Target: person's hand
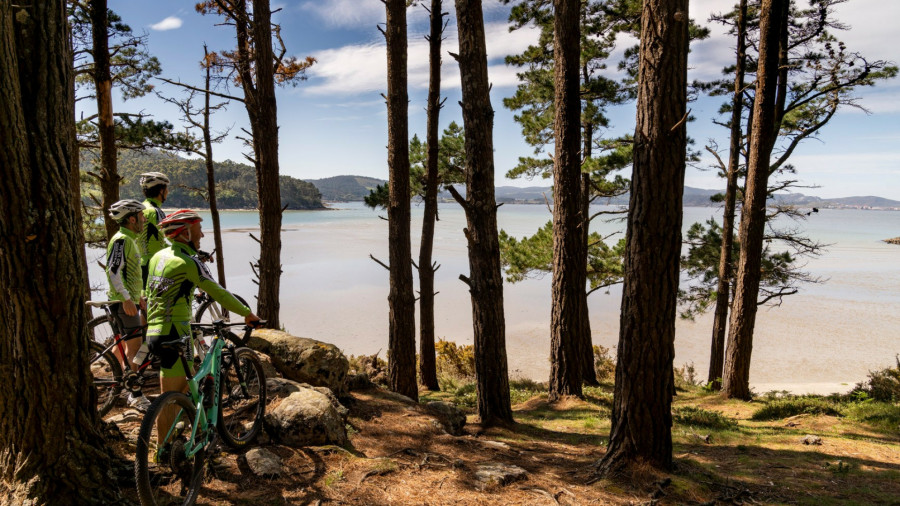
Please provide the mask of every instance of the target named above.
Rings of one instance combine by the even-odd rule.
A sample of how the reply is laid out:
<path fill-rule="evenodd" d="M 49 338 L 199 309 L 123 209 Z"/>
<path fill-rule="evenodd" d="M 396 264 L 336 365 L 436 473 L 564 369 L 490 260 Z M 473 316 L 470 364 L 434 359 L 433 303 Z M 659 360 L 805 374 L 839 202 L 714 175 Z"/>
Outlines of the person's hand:
<path fill-rule="evenodd" d="M 252 313 L 249 313 L 245 318 L 245 323 L 249 326 L 254 327 L 254 328 L 259 326 L 258 322 L 261 321 L 259 317 Z"/>
<path fill-rule="evenodd" d="M 140 302 L 140 308 L 145 311 L 147 310 L 147 301 L 146 297 L 141 297 Z"/>
<path fill-rule="evenodd" d="M 127 316 L 136 316 L 138 312 L 137 307 L 133 301 L 129 299 L 123 302 L 123 308 Z"/>

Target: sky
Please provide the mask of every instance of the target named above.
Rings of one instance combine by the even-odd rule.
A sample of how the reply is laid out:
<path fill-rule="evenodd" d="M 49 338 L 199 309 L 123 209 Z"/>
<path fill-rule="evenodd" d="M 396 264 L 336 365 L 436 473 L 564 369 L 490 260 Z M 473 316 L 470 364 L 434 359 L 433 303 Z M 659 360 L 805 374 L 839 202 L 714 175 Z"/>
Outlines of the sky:
<path fill-rule="evenodd" d="M 300 85 L 277 90 L 281 173 L 307 180 L 349 174 L 388 179 L 386 106 L 381 94 L 386 91 L 386 53 L 384 39 L 376 27 L 386 19 L 382 0 L 275 0 L 272 5 L 289 55 L 318 59 Z M 841 110 L 816 139 L 804 141 L 791 158 L 801 184 L 811 186 L 796 191 L 825 198 L 872 195 L 900 200 L 900 78 L 858 92 L 867 113 L 851 108 Z M 200 62 L 204 42 L 214 51 L 234 48 L 234 27 L 221 25 L 221 19 L 196 13 L 191 2 L 167 0 L 148 2 L 109 0 L 109 4 L 136 33 L 147 33 L 149 50 L 161 63 L 162 77 L 202 86 Z M 503 107 L 502 99 L 513 94 L 517 83 L 516 68 L 505 65 L 504 56 L 520 53 L 538 39 L 536 28 L 508 31 L 508 7 L 495 0 L 484 0 L 491 101 L 495 112 L 494 134 L 496 185 L 549 186 L 549 181 L 508 180 L 505 176 L 521 156 L 530 156 L 534 150 L 525 143 L 512 112 Z M 900 15 L 900 0 L 849 0 L 837 7 L 837 18 L 851 29 L 835 33 L 851 51 L 857 51 L 868 59 L 900 62 L 900 31 L 895 28 Z M 409 133 L 425 137 L 428 78 L 428 14 L 421 6 L 408 9 L 408 33 Z M 722 67 L 733 63 L 734 42 L 720 27 L 710 24 L 711 38 L 692 44 L 689 60 L 689 80 L 718 78 Z M 442 130 L 453 120 L 461 124 L 459 67 L 447 53 L 458 51 L 453 1 L 444 0 L 449 21 L 443 45 L 442 96 L 447 98 L 439 120 Z M 212 118 L 214 131 L 231 130 L 227 140 L 214 147 L 214 159 L 244 161 L 243 129 L 250 130 L 242 103 L 234 102 Z M 701 148 L 710 138 L 727 147 L 727 131 L 712 124 L 723 98 L 702 97 L 688 105 L 696 120 L 688 124 L 688 133 Z M 155 119 L 182 125 L 179 111 L 152 94 L 125 102 L 115 96 L 114 110 L 152 114 Z M 695 167 L 688 167 L 685 185 L 702 188 L 723 188 L 724 183 L 710 167 L 709 154 Z M 633 103 L 610 109 L 609 138 L 634 131 L 635 111 Z M 731 0 L 690 0 L 690 17 L 705 24 L 711 13 L 728 9 Z M 158 81 L 157 91 L 168 96 L 182 96 L 180 89 Z M 621 41 L 609 65 L 615 68 L 616 56 L 634 43 L 634 39 Z M 78 105 L 89 115 L 91 105 L 81 100 Z M 229 93 L 241 95 L 234 87 Z"/>

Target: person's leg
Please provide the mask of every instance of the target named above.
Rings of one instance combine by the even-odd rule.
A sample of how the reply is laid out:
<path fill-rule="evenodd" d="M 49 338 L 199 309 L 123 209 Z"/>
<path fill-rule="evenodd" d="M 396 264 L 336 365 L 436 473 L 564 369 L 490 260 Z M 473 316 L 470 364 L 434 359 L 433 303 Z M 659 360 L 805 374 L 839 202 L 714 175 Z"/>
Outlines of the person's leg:
<path fill-rule="evenodd" d="M 133 371 L 137 371 L 139 364 L 134 364 L 133 359 L 143 343 L 143 328 L 142 321 L 140 314 L 133 316 L 126 315 L 120 304 L 118 314 L 123 326 L 123 330 L 125 334 L 122 338 L 128 338 L 138 333 L 140 337 L 129 339 L 123 343 L 125 347 L 126 361 L 127 368 L 123 366 L 123 371 L 127 371 L 129 367 Z"/>
<path fill-rule="evenodd" d="M 157 352 L 160 358 L 160 387 L 161 393 L 172 391 L 187 392 L 188 388 L 185 370 L 180 356 L 173 349 L 162 351 Z M 166 444 L 162 439 L 167 435 L 179 410 L 178 406 L 169 406 L 161 412 L 157 422 L 157 444 Z M 172 331 L 166 340 L 176 339 L 180 338 L 180 333 L 174 324 Z"/>

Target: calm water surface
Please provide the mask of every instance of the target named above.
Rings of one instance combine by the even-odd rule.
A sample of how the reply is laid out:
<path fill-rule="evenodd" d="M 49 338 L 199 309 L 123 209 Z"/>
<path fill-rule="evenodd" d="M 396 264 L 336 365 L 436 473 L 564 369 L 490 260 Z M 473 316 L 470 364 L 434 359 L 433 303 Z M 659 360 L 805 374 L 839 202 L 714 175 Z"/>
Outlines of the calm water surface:
<path fill-rule="evenodd" d="M 823 210 L 800 224 L 785 223 L 828 245 L 826 254 L 808 261 L 807 271 L 827 280 L 824 284 L 803 286 L 800 294 L 786 298 L 779 308 L 761 308 L 757 320 L 750 382 L 758 393 L 774 389 L 822 393 L 848 389 L 871 370 L 891 365 L 900 350 L 900 247 L 880 241 L 900 235 L 900 212 L 853 210 Z M 281 298 L 283 326 L 291 333 L 334 343 L 349 354 L 386 353 L 388 337 L 388 272 L 369 258 L 370 254 L 387 262 L 388 248 L 386 212 L 373 212 L 358 203 L 340 203 L 330 211 L 291 211 L 284 213 Z M 442 204 L 435 234 L 434 260 L 441 265 L 436 274 L 436 336 L 461 343 L 472 343 L 470 295 L 458 276 L 469 272 L 463 229 L 466 219 L 457 204 Z M 513 374 L 545 381 L 549 373 L 550 275 L 504 286 L 509 366 Z M 227 286 L 251 301 L 256 291 L 248 264 L 258 256 L 259 246 L 247 233 L 259 227 L 256 212 L 226 212 L 222 214 Z M 676 330 L 676 364 L 693 363 L 702 379 L 707 373 L 712 316 L 704 315 L 694 322 L 678 320 Z M 594 342 L 614 349 L 618 339 L 620 288 L 614 287 L 608 293 L 597 291 L 588 298 Z M 545 205 L 503 205 L 498 212 L 499 226 L 517 237 L 531 234 L 551 218 Z M 685 208 L 685 229 L 692 223 L 721 216 L 716 208 Z M 423 206 L 413 206 L 413 256 L 417 258 Z M 595 228 L 604 234 L 624 230 L 624 224 L 595 221 Z M 102 271 L 92 262 L 91 281 L 106 286 Z M 203 249 L 212 250 L 212 231 L 207 231 Z M 88 258 L 103 256 L 98 250 L 91 250 Z"/>

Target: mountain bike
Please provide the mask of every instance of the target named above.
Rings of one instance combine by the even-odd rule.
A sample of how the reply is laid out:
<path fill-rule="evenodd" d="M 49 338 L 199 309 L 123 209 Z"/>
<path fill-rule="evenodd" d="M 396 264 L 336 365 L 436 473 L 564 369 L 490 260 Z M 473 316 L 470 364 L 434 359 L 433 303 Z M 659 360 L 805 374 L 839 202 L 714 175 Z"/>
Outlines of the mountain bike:
<path fill-rule="evenodd" d="M 211 347 L 196 372 L 187 375 L 188 393 L 170 391 L 162 394 L 151 404 L 141 424 L 135 456 L 135 476 L 140 501 L 143 506 L 172 503 L 187 505 L 193 504 L 203 483 L 207 458 L 216 449 L 219 439 L 232 449 L 242 449 L 252 442 L 261 430 L 266 402 L 266 382 L 261 363 L 253 351 L 247 348 L 237 348 L 227 340 L 228 329 L 245 323 L 230 324 L 218 319 L 211 324 L 190 323 L 192 328 L 215 333 Z M 177 351 L 185 371 L 192 371 L 188 366 L 192 363 L 190 336 L 161 345 Z M 246 326 L 243 339 L 248 339 L 253 327 Z"/>
<path fill-rule="evenodd" d="M 100 327 L 101 322 L 108 327 L 107 337 L 102 337 L 103 341 L 98 341 L 96 333 L 90 344 L 91 355 L 89 361 L 94 386 L 97 392 L 97 411 L 101 418 L 106 415 L 113 406 L 120 393 L 140 391 L 146 381 L 157 376 L 151 369 L 158 369 L 158 360 L 149 352 L 135 372 L 131 370 L 130 365 L 126 363 L 127 370 L 123 370 L 118 358 L 114 353 L 114 349 L 128 362 L 124 342 L 134 339 L 142 338 L 144 328 L 134 329 L 128 335 L 124 331 L 124 327 L 116 312 L 116 307 L 122 301 L 87 301 L 86 305 L 102 309 L 105 314 L 90 321 L 88 326 L 92 333 Z"/>

